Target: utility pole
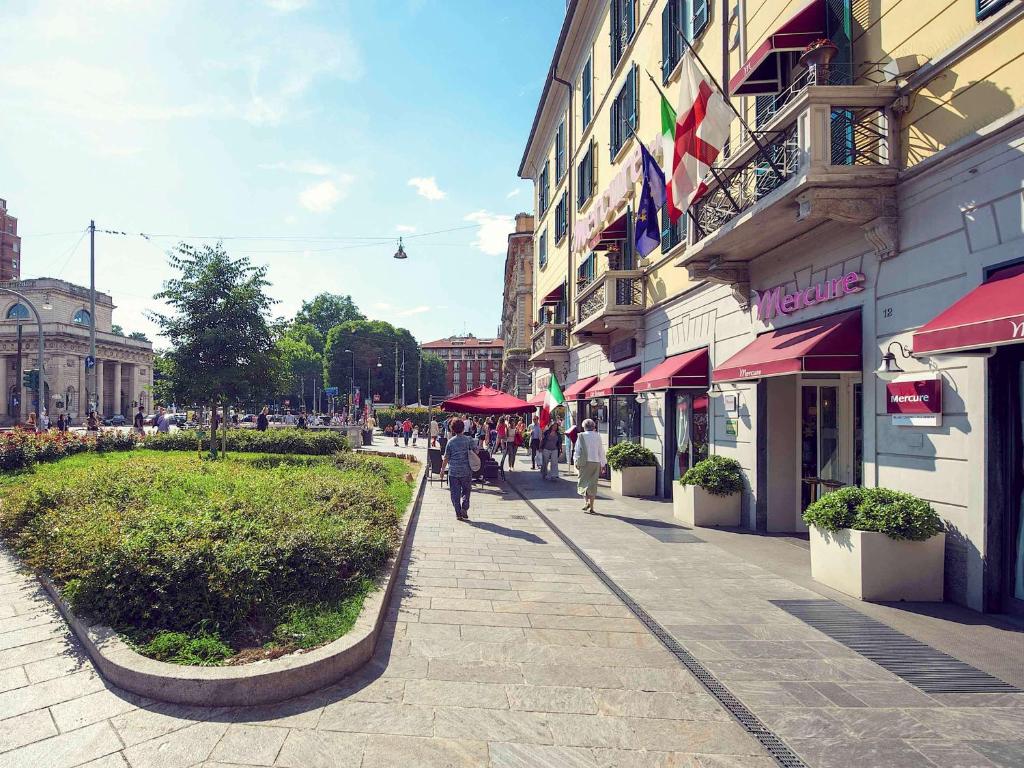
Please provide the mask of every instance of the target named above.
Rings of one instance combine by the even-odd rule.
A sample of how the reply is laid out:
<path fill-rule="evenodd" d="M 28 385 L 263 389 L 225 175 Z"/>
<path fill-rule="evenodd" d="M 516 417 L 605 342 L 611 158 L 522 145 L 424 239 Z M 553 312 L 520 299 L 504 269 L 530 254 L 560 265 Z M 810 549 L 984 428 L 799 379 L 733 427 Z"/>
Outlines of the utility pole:
<path fill-rule="evenodd" d="M 95 220 L 90 220 L 89 230 L 90 234 L 90 326 L 89 330 L 90 354 L 92 365 L 88 372 L 87 379 L 89 390 L 89 400 L 90 410 L 98 412 L 98 405 L 96 401 L 97 389 L 96 332 L 96 305 L 95 270 Z"/>
<path fill-rule="evenodd" d="M 401 390 L 402 406 L 406 406 L 406 372 L 405 349 L 402 350 L 401 375 Z"/>
<path fill-rule="evenodd" d="M 399 345 L 396 341 L 395 348 L 395 367 L 394 390 L 393 400 L 395 405 L 398 406 L 399 390 Z"/>

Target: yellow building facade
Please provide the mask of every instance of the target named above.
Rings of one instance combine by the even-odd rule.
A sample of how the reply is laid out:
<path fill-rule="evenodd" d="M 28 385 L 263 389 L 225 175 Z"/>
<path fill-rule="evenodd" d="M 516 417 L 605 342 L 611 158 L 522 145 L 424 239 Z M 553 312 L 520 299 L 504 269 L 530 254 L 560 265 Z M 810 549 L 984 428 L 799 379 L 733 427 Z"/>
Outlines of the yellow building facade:
<path fill-rule="evenodd" d="M 710 452 L 737 458 L 747 477 L 737 523 L 757 531 L 805 531 L 802 510 L 824 492 L 843 484 L 904 489 L 927 499 L 947 522 L 945 589 L 947 598 L 980 609 L 1024 612 L 1024 580 L 1015 592 L 1013 567 L 1024 567 L 1024 472 L 998 446 L 1024 444 L 1024 344 L 1002 343 L 933 350 L 920 337 L 941 311 L 1024 262 L 1024 25 L 1024 1 L 995 0 L 570 0 L 518 174 L 535 187 L 533 368 L 536 392 L 554 375 L 567 393 L 573 419 L 594 418 L 608 444 L 628 440 L 650 446 L 660 462 L 654 495 L 671 497 L 680 474 Z M 661 246 L 642 259 L 633 246 L 635 209 L 641 189 L 640 140 L 660 159 L 661 93 L 679 110 L 680 64 L 690 45 L 744 120 L 733 119 L 729 140 L 705 181 L 709 189 L 676 225 L 661 217 Z M 875 373 L 885 353 L 894 353 L 905 378 L 934 381 L 943 394 L 941 412 L 914 419 L 893 412 L 892 387 Z M 1013 391 L 1008 417 L 989 418 L 992 398 Z"/>

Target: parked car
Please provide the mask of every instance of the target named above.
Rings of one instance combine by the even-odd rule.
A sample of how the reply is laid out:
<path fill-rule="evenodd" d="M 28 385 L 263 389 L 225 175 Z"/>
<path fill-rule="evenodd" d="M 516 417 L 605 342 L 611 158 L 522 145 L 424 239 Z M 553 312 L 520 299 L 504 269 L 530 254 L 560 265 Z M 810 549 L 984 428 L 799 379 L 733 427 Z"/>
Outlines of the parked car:
<path fill-rule="evenodd" d="M 115 415 L 102 421 L 105 426 L 111 426 L 115 427 L 124 426 L 127 422 L 126 418 L 122 415 Z"/>

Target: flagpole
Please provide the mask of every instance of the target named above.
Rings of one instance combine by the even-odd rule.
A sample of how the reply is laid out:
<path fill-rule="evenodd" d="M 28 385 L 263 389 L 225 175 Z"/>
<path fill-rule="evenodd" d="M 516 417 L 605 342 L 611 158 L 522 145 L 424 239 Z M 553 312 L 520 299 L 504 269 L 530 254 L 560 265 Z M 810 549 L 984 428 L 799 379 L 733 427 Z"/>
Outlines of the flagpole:
<path fill-rule="evenodd" d="M 688 50 L 723 97 L 723 99 L 736 116 L 744 129 L 748 134 L 759 151 L 764 157 L 777 178 L 781 181 L 783 177 L 778 168 L 755 133 L 727 95 L 715 76 L 705 64 L 678 25 L 675 25 L 676 33 L 686 46 Z"/>

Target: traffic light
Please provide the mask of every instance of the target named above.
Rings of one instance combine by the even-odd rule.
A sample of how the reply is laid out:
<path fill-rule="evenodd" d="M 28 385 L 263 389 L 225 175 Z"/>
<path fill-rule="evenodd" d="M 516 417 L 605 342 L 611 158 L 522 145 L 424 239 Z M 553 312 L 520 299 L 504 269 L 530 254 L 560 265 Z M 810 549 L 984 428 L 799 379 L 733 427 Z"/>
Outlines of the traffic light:
<path fill-rule="evenodd" d="M 23 371 L 23 378 L 22 383 L 23 387 L 34 390 L 38 390 L 39 386 L 39 372 L 37 368 Z"/>

